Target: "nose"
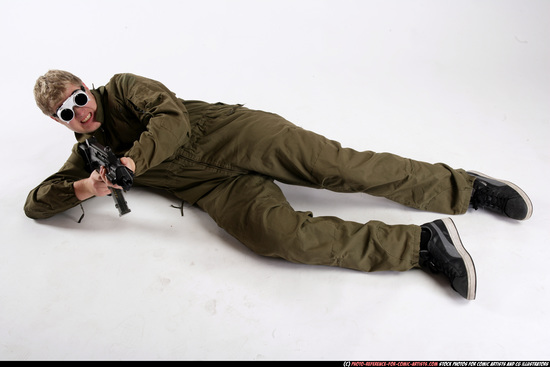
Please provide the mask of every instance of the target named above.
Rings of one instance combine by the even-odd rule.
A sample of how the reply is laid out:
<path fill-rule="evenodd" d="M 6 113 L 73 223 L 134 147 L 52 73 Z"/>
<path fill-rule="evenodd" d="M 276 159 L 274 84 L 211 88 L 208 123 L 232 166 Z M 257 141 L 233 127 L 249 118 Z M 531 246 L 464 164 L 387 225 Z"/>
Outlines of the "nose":
<path fill-rule="evenodd" d="M 73 109 L 74 113 L 76 118 L 79 119 L 85 115 L 85 110 L 84 112 L 83 107 L 74 106 Z"/>

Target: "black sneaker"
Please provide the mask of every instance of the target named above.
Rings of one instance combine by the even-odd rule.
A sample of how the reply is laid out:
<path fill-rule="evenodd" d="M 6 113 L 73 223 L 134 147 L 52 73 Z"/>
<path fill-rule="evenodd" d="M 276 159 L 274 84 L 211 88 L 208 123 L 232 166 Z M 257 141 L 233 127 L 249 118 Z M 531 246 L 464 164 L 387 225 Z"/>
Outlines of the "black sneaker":
<path fill-rule="evenodd" d="M 474 182 L 474 188 L 470 204 L 475 209 L 484 208 L 517 220 L 525 220 L 531 217 L 533 209 L 532 203 L 526 193 L 517 186 L 510 182 L 496 179 L 471 170 L 468 174 L 476 178 Z"/>
<path fill-rule="evenodd" d="M 475 299 L 476 293 L 476 274 L 474 265 L 470 256 L 463 246 L 456 228 L 453 221 L 449 218 L 428 223 L 421 226 L 422 230 L 429 233 L 428 240 L 421 245 L 420 258 L 420 264 L 421 268 L 430 270 L 434 273 L 443 273 L 449 280 L 453 289 L 463 297 L 469 300 Z"/>

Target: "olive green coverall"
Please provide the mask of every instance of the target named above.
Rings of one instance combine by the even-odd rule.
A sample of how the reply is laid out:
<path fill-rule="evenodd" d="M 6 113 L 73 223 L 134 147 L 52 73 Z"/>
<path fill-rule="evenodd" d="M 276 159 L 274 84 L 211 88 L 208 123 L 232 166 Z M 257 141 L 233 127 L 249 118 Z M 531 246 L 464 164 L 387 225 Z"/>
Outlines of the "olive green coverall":
<path fill-rule="evenodd" d="M 364 271 L 407 270 L 418 266 L 421 228 L 415 225 L 388 225 L 375 220 L 363 224 L 332 217 L 314 217 L 311 212 L 294 211 L 274 181 L 347 193 L 358 192 L 383 197 L 413 208 L 448 214 L 463 214 L 468 208 L 474 179 L 463 170 L 455 170 L 443 164 L 431 164 L 403 158 L 389 153 L 359 152 L 342 146 L 337 142 L 298 127 L 275 114 L 252 110 L 239 105 L 214 104 L 179 99 L 160 82 L 130 74 L 117 74 L 103 87 L 91 90 L 97 102 L 96 120 L 102 121 L 102 127 L 93 134 L 102 145 L 109 146 L 118 155 L 131 157 L 136 163 L 135 184 L 169 191 L 179 198 L 201 208 L 213 218 L 218 225 L 258 254 L 281 258 L 298 263 L 336 266 Z M 38 219 L 46 218 L 80 204 L 74 193 L 73 182 L 89 176 L 75 143 L 71 155 L 63 167 L 30 192 L 24 208 L 27 216 Z M 80 143 L 91 136 L 75 134 Z"/>

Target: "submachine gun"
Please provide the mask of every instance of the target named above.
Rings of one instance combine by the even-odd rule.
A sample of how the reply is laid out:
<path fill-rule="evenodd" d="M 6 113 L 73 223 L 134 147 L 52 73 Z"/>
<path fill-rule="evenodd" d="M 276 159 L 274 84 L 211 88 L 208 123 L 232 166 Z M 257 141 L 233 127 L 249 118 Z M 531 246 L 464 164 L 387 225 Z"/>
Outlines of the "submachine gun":
<path fill-rule="evenodd" d="M 122 189 L 117 189 L 110 186 L 111 195 L 115 201 L 115 205 L 119 212 L 119 217 L 131 211 L 128 206 L 126 201 L 123 195 L 123 191 L 128 191 L 131 187 L 133 183 L 133 172 L 121 163 L 119 158 L 117 158 L 110 148 L 103 146 L 97 142 L 96 138 L 92 137 L 83 143 L 79 143 L 78 148 L 80 153 L 86 162 L 86 168 L 90 173 L 93 170 L 99 171 L 102 166 L 106 168 L 106 178 L 112 183 L 122 187 Z"/>

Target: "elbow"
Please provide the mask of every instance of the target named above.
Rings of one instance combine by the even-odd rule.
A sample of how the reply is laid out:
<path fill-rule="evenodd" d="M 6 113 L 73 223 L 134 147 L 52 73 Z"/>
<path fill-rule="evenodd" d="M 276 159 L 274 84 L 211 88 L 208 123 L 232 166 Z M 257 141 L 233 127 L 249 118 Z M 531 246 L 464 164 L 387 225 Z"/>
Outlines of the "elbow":
<path fill-rule="evenodd" d="M 25 214 L 28 218 L 33 219 L 43 219 L 51 217 L 56 214 L 48 206 L 40 203 L 35 199 L 34 195 L 34 191 L 31 191 L 28 196 L 23 208 Z"/>
<path fill-rule="evenodd" d="M 54 215 L 54 214 L 49 213 L 42 210 L 29 203 L 26 203 L 23 209 L 26 216 L 31 219 L 43 219 L 48 218 Z"/>

